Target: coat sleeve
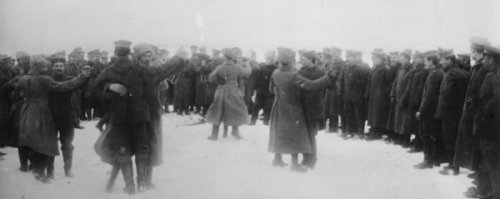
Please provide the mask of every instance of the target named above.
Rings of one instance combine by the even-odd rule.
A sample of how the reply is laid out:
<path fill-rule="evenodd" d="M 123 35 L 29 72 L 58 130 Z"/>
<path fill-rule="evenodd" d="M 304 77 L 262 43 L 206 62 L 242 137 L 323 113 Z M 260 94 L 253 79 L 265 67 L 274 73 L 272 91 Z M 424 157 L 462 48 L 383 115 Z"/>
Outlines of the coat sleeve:
<path fill-rule="evenodd" d="M 81 74 L 76 77 L 70 80 L 62 82 L 58 82 L 49 77 L 46 78 L 46 85 L 49 91 L 58 92 L 63 92 L 72 90 L 82 85 L 87 82 L 88 78 Z"/>
<path fill-rule="evenodd" d="M 294 84 L 302 89 L 307 90 L 316 90 L 321 89 L 327 86 L 332 80 L 328 75 L 324 75 L 324 76 L 315 80 L 309 80 L 306 78 L 305 78 L 298 74 L 297 73 L 294 77 Z"/>
<path fill-rule="evenodd" d="M 213 83 L 217 82 L 218 76 L 219 67 L 216 67 L 208 76 L 208 80 L 211 82 L 215 82 Z"/>
<path fill-rule="evenodd" d="M 180 73 L 186 67 L 187 63 L 186 61 L 181 58 L 177 56 L 174 56 L 174 57 L 170 59 L 165 63 L 159 67 L 152 67 L 148 69 L 149 74 L 150 74 L 156 77 L 161 80 L 162 80 L 170 76 Z"/>
<path fill-rule="evenodd" d="M 245 67 L 241 66 L 239 67 L 241 67 L 240 76 L 245 77 L 251 76 L 250 75 L 252 71 L 252 67 L 249 65 Z"/>
<path fill-rule="evenodd" d="M 459 87 L 462 85 L 461 80 L 461 79 L 458 74 L 454 73 L 450 74 L 445 76 L 444 83 L 445 83 L 444 92 L 442 96 L 444 103 L 445 101 L 444 107 L 445 109 L 449 109 L 451 107 L 457 107 L 461 105 L 457 104 L 462 100 L 458 99 L 460 96 L 460 91 L 463 90 Z"/>

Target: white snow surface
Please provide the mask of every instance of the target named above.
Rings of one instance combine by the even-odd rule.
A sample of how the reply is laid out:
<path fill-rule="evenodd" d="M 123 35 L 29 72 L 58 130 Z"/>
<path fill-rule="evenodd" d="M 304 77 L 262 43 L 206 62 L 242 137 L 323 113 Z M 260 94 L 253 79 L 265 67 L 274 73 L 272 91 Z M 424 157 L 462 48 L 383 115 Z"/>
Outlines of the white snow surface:
<path fill-rule="evenodd" d="M 110 171 L 110 164 L 102 163 L 92 147 L 99 134 L 98 130 L 94 127 L 96 122 L 83 122 L 85 129 L 76 131 L 75 140 L 73 178 L 64 178 L 62 157 L 57 155 L 55 166 L 55 179 L 48 185 L 35 180 L 32 174 L 20 172 L 16 148 L 5 148 L 0 151 L 8 153 L 0 159 L 0 199 L 66 199 L 135 198 L 147 199 L 151 198 L 196 199 L 214 198 L 219 199 L 306 199 L 393 199 L 456 199 L 465 198 L 462 193 L 471 185 L 471 180 L 465 176 L 471 171 L 464 171 L 458 176 L 443 176 L 437 173 L 440 168 L 417 170 L 412 167 L 423 160 L 423 154 L 408 154 L 404 148 L 381 141 L 344 140 L 336 134 L 320 132 L 317 138 L 318 142 L 319 160 L 316 168 L 305 173 L 293 173 L 289 167 L 275 168 L 271 166 L 273 155 L 267 151 L 269 127 L 262 125 L 260 120 L 256 126 L 241 126 L 240 131 L 244 139 L 236 140 L 231 137 L 214 142 L 206 139 L 211 130 L 211 124 L 185 125 L 198 121 L 198 116 L 179 116 L 175 114 L 167 114 L 163 116 L 164 162 L 161 166 L 155 168 L 153 180 L 157 189 L 128 196 L 121 190 L 124 186 L 122 175 L 118 177 L 112 193 L 106 193 L 105 188 Z M 286 162 L 290 162 L 290 156 L 284 156 Z"/>

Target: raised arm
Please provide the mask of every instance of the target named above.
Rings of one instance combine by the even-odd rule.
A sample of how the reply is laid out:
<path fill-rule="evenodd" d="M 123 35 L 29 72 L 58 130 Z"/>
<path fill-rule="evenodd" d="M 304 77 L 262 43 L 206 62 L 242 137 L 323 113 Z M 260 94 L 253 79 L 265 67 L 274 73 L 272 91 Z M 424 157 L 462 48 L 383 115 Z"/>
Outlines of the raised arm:
<path fill-rule="evenodd" d="M 60 92 L 69 91 L 81 86 L 87 82 L 88 78 L 88 76 L 81 74 L 76 77 L 70 80 L 62 82 L 58 82 L 47 76 L 45 82 L 47 87 L 50 91 L 56 92 Z"/>
<path fill-rule="evenodd" d="M 165 63 L 159 67 L 152 67 L 148 68 L 148 72 L 158 79 L 162 80 L 168 77 L 179 73 L 183 71 L 186 67 L 188 64 L 188 62 L 182 58 L 176 55 L 170 59 Z"/>

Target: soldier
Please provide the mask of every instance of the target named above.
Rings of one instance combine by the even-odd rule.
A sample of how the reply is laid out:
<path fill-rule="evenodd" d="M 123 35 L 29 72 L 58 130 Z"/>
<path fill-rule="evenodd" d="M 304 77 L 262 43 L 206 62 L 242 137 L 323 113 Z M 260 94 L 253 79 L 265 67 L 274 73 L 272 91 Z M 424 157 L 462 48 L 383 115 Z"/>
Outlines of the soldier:
<path fill-rule="evenodd" d="M 315 167 L 317 161 L 317 157 L 316 136 L 320 128 L 320 124 L 324 121 L 324 116 L 323 112 L 324 108 L 324 99 L 325 87 L 319 87 L 318 89 L 310 90 L 302 90 L 300 96 L 303 109 L 305 116 L 306 124 L 308 129 L 308 133 L 312 148 L 312 153 L 306 153 L 303 158 L 302 165 L 306 167 L 311 169 Z M 312 81 L 320 78 L 325 75 L 324 69 L 322 69 L 315 63 L 317 58 L 314 51 L 307 51 L 302 53 L 301 52 L 300 62 L 303 67 L 299 70 L 298 74 L 307 79 Z"/>
<path fill-rule="evenodd" d="M 71 102 L 72 91 L 65 92 L 53 92 L 50 94 L 49 107 L 50 107 L 54 118 L 55 126 L 61 145 L 61 149 L 63 157 L 65 177 L 72 177 L 73 175 L 71 171 L 72 165 L 74 147 L 72 143 L 74 136 L 74 131 L 76 115 L 74 108 Z M 54 54 L 51 61 L 53 65 L 53 71 L 51 75 L 56 82 L 64 82 L 72 79 L 72 78 L 64 74 L 65 62 L 65 58 L 66 56 L 64 51 Z M 54 178 L 54 156 L 50 160 L 47 170 L 47 176 L 50 178 Z"/>
<path fill-rule="evenodd" d="M 270 113 L 274 99 L 274 94 L 271 93 L 269 89 L 269 84 L 272 74 L 276 68 L 274 51 L 266 53 L 266 62 L 260 65 L 260 69 L 258 71 L 257 78 L 255 86 L 256 94 L 255 104 L 252 110 L 252 115 L 250 124 L 255 125 L 259 115 L 259 112 L 262 108 L 264 117 L 263 122 L 264 125 L 268 125 L 270 118 Z"/>
<path fill-rule="evenodd" d="M 403 108 L 407 110 L 407 114 L 403 114 L 403 133 L 409 135 L 415 136 L 412 142 L 412 149 L 408 152 L 418 152 L 422 151 L 422 142 L 419 133 L 419 125 L 417 120 L 415 116 L 420 106 L 421 102 L 423 89 L 428 75 L 430 71 L 424 67 L 424 57 L 422 53 L 415 51 L 413 58 L 413 65 L 414 69 L 408 74 L 408 82 L 407 87 L 402 97 L 401 103 Z"/>
<path fill-rule="evenodd" d="M 498 122 L 500 119 L 500 75 L 498 72 L 500 65 L 500 49 L 486 45 L 483 54 L 482 65 L 487 72 L 477 95 L 477 108 L 476 117 L 474 117 L 473 138 L 478 144 L 478 148 L 480 152 L 479 159 L 480 160 L 477 180 L 478 184 L 478 194 L 471 197 L 484 198 L 491 198 L 496 199 L 500 198 L 500 126 Z M 469 196 L 466 192 L 466 196 Z"/>
<path fill-rule="evenodd" d="M 468 80 L 468 74 L 457 67 L 455 55 L 451 49 L 449 50 L 442 50 L 439 52 L 440 62 L 445 73 L 443 80 L 440 87 L 440 92 L 438 104 L 435 117 L 442 121 L 442 134 L 446 149 L 446 158 L 449 165 L 439 172 L 444 175 L 448 174 L 449 170 L 453 171 L 454 176 L 459 174 L 459 167 L 453 163 L 454 152 L 455 150 L 455 145 L 460 117 L 462 113 L 462 108 L 465 98 Z"/>
<path fill-rule="evenodd" d="M 65 68 L 65 69 L 64 73 L 69 76 L 73 77 L 80 73 L 82 66 L 81 66 L 84 54 L 84 52 L 81 47 L 76 47 L 68 56 L 68 62 Z M 73 106 L 75 109 L 77 117 L 77 123 L 74 127 L 78 129 L 83 129 L 83 128 L 80 124 L 80 120 L 82 115 L 83 115 L 81 99 L 82 95 L 81 91 L 77 89 L 73 93 L 72 100 Z"/>
<path fill-rule="evenodd" d="M 269 152 L 274 154 L 272 165 L 276 167 L 282 167 L 286 166 L 282 159 L 282 154 L 291 154 L 292 158 L 291 170 L 298 172 L 306 172 L 307 170 L 298 163 L 298 154 L 313 154 L 313 146 L 311 142 L 302 104 L 301 103 L 301 90 L 316 90 L 323 87 L 323 88 L 331 82 L 333 78 L 331 73 L 313 81 L 308 80 L 297 73 L 295 67 L 295 52 L 287 48 L 279 48 L 277 58 L 279 64 L 279 68 L 273 72 L 270 87 L 276 95 L 276 100 L 272 108 L 270 126 Z"/>
<path fill-rule="evenodd" d="M 136 46 L 139 49 L 135 56 L 139 58 L 135 64 L 129 60 L 130 48 L 131 42 L 123 40 L 115 41 L 115 55 L 119 58 L 106 70 L 100 74 L 93 84 L 92 89 L 94 96 L 101 100 L 108 102 L 109 106 L 106 113 L 108 119 L 108 123 L 104 132 L 96 145 L 96 150 L 103 161 L 113 165 L 113 169 L 111 177 L 107 187 L 108 191 L 111 189 L 118 170 L 122 170 L 126 186 L 124 191 L 129 194 L 135 194 L 135 188 L 133 176 L 131 156 L 135 154 L 135 160 L 137 172 L 137 189 L 140 191 L 152 188 L 151 178 L 152 166 L 156 165 L 154 158 L 158 158 L 161 140 L 161 136 L 158 136 L 159 131 L 157 120 L 150 120 L 153 114 L 157 116 L 157 107 L 151 106 L 155 88 L 152 84 L 154 79 L 166 75 L 176 73 L 182 70 L 185 64 L 166 65 L 158 68 L 148 68 L 152 58 L 154 50 L 152 46 L 147 44 L 143 44 Z"/>
<path fill-rule="evenodd" d="M 196 54 L 196 58 L 192 59 L 193 63 L 190 63 L 193 65 L 195 73 L 194 72 L 195 84 L 195 99 L 196 113 L 202 114 L 207 110 L 204 110 L 205 101 L 205 93 L 208 76 L 204 76 L 202 70 L 207 67 L 207 63 L 209 59 L 209 57 L 207 54 L 206 48 L 202 47 L 201 49 L 200 47 L 200 53 Z"/>
<path fill-rule="evenodd" d="M 323 55 L 325 60 L 325 71 L 334 71 L 334 77 L 335 79 L 333 83 L 327 87 L 325 95 L 325 119 L 329 120 L 328 123 L 329 124 L 328 129 L 329 132 L 337 132 L 339 125 L 339 119 L 341 122 L 343 127 L 345 127 L 345 119 L 343 115 L 343 100 L 339 94 L 340 89 L 336 82 L 340 76 L 341 72 L 345 67 L 345 62 L 341 59 L 342 49 L 335 47 L 330 48 L 323 51 Z"/>
<path fill-rule="evenodd" d="M 223 49 L 224 60 L 223 64 L 216 67 L 214 71 L 209 76 L 209 81 L 216 82 L 219 80 L 223 80 L 224 84 L 218 84 L 214 100 L 208 110 L 206 120 L 213 124 L 212 132 L 208 139 L 211 140 L 218 140 L 218 133 L 220 124 L 222 123 L 226 126 L 232 126 L 232 135 L 237 139 L 242 139 L 239 133 L 238 126 L 249 123 L 248 112 L 243 96 L 244 96 L 244 87 L 242 88 L 239 84 L 238 80 L 243 77 L 249 77 L 251 70 L 248 61 L 241 64 L 237 64 L 238 60 L 242 58 L 238 56 L 238 51 L 234 49 Z"/>
<path fill-rule="evenodd" d="M 14 78 L 14 73 L 11 69 L 14 63 L 10 57 L 6 55 L 0 55 L 0 149 L 8 145 L 8 116 L 11 109 L 12 103 L 9 97 L 9 95 L 4 86 L 6 86 L 10 80 Z M 0 152 L 0 156 L 5 154 Z"/>
<path fill-rule="evenodd" d="M 20 128 L 19 145 L 29 148 L 33 152 L 32 160 L 35 167 L 34 173 L 36 179 L 46 183 L 50 181 L 45 172 L 48 166 L 49 162 L 54 156 L 59 154 L 57 140 L 57 133 L 54 125 L 53 116 L 49 106 L 50 97 L 49 92 L 63 92 L 72 90 L 86 82 L 90 72 L 84 70 L 81 75 L 71 81 L 57 82 L 45 74 L 48 69 L 48 61 L 41 56 L 34 56 L 31 60 L 31 66 L 28 74 L 21 77 L 16 87 L 20 90 L 21 96 L 24 100 L 20 115 Z"/>
<path fill-rule="evenodd" d="M 439 90 L 444 74 L 439 63 L 437 55 L 437 51 L 429 51 L 425 53 L 425 66 L 427 70 L 430 70 L 429 74 L 426 80 L 422 94 L 422 99 L 418 111 L 414 116 L 420 121 L 420 137 L 423 143 L 424 161 L 416 165 L 415 168 L 420 169 L 432 168 L 434 165 L 439 166 L 443 159 L 444 149 L 444 144 L 441 131 L 441 121 L 433 117 L 434 116 L 439 98 Z"/>
<path fill-rule="evenodd" d="M 372 53 L 372 59 L 374 67 L 370 75 L 370 79 L 368 89 L 368 107 L 369 107 L 367 116 L 368 124 L 371 127 L 369 135 L 367 135 L 367 139 L 372 140 L 376 139 L 380 139 L 386 132 L 386 127 L 389 114 L 390 106 L 390 94 L 392 82 L 394 78 L 394 73 L 387 64 L 385 60 L 386 56 L 384 52 L 380 50 L 374 50 Z"/>
<path fill-rule="evenodd" d="M 206 80 L 208 80 L 208 75 L 215 70 L 215 68 L 223 63 L 223 60 L 220 55 L 221 55 L 221 51 L 216 49 L 215 48 L 212 52 L 212 59 L 207 63 L 208 67 L 203 68 L 203 74 L 206 78 Z M 207 85 L 206 85 L 205 89 L 204 111 L 202 115 L 205 116 L 207 113 L 208 109 L 212 103 L 214 98 L 216 87 L 217 89 L 217 83 L 215 82 L 207 81 Z"/>
<path fill-rule="evenodd" d="M 481 117 L 478 114 L 478 98 L 479 90 L 483 82 L 487 72 L 483 64 L 483 53 L 486 46 L 490 45 L 488 40 L 485 38 L 477 37 L 469 38 L 471 43 L 470 48 L 475 63 L 471 70 L 471 75 L 466 94 L 461 117 L 458 129 L 455 153 L 454 158 L 454 164 L 458 166 L 470 169 L 474 171 L 478 170 L 479 161 L 478 157 L 480 153 L 477 143 L 473 138 L 473 134 L 474 118 Z M 472 195 L 477 195 L 478 190 L 473 189 L 467 194 Z M 478 191 L 484 194 L 484 190 Z"/>
<path fill-rule="evenodd" d="M 357 135 L 360 139 L 364 138 L 365 112 L 364 113 L 365 93 L 368 85 L 369 77 L 369 69 L 359 60 L 359 56 L 363 53 L 360 51 L 354 51 L 350 50 L 346 52 L 347 64 L 340 76 L 338 82 L 340 88 L 340 92 L 344 102 L 344 106 L 346 123 L 346 127 L 347 133 L 342 135 L 345 138 L 349 138 Z"/>
<path fill-rule="evenodd" d="M 389 119 L 387 128 L 395 133 L 392 137 L 396 144 L 400 144 L 404 147 L 409 147 L 410 141 L 410 134 L 405 134 L 403 127 L 403 116 L 408 113 L 408 110 L 403 107 L 402 104 L 403 95 L 407 87 L 408 81 L 408 77 L 409 73 L 413 70 L 413 66 L 410 62 L 412 51 L 408 49 L 400 53 L 398 62 L 402 65 L 398 70 L 394 81 L 393 82 L 390 95 L 391 99 L 391 114 L 394 114 Z"/>
<path fill-rule="evenodd" d="M 184 68 L 184 71 L 174 78 L 173 83 L 174 87 L 173 88 L 173 103 L 176 108 L 177 106 L 177 114 L 182 115 L 184 114 L 189 115 L 189 107 L 193 105 L 194 101 L 194 76 L 195 72 L 192 63 L 192 59 L 191 57 L 189 67 Z M 180 48 L 177 53 L 183 54 L 184 49 Z M 197 48 L 192 47 L 192 52 L 196 49 L 197 51 Z"/>

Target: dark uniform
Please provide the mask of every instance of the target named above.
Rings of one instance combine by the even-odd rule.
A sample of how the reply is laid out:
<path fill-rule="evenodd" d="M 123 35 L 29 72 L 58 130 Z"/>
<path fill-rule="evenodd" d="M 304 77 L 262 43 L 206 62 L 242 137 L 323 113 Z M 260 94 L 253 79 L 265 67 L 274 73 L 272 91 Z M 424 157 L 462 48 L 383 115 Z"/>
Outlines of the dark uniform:
<path fill-rule="evenodd" d="M 306 122 L 308 129 L 309 137 L 311 142 L 312 148 L 312 154 L 305 154 L 303 164 L 313 168 L 317 161 L 317 157 L 316 136 L 320 128 L 320 124 L 324 121 L 324 116 L 323 112 L 324 108 L 324 99 L 325 87 L 319 87 L 318 89 L 312 90 L 301 90 L 300 96 L 301 102 L 305 116 Z M 299 70 L 298 74 L 307 79 L 312 81 L 320 78 L 324 76 L 325 72 L 316 67 L 303 67 Z"/>
<path fill-rule="evenodd" d="M 407 110 L 407 113 L 403 117 L 403 133 L 409 135 L 414 135 L 415 137 L 412 144 L 414 151 L 421 151 L 422 146 L 422 142 L 420 138 L 419 131 L 419 124 L 416 117 L 416 113 L 418 112 L 421 102 L 422 94 L 427 77 L 429 74 L 429 70 L 425 69 L 423 63 L 421 64 L 415 64 L 415 69 L 410 72 L 408 76 L 408 84 L 404 94 L 403 94 L 401 103 L 402 103 L 403 108 Z"/>
<path fill-rule="evenodd" d="M 368 112 L 367 119 L 373 133 L 377 134 L 381 134 L 385 132 L 386 127 L 388 119 L 390 107 L 390 96 L 391 86 L 394 79 L 394 71 L 389 68 L 384 64 L 374 66 L 374 68 L 370 75 L 370 78 L 368 90 Z"/>
<path fill-rule="evenodd" d="M 345 62 L 339 58 L 332 61 L 333 62 L 328 62 L 324 65 L 327 72 L 333 70 L 335 74 L 334 79 L 335 82 L 329 85 L 326 90 L 325 95 L 325 119 L 329 119 L 329 131 L 336 132 L 339 124 L 339 118 L 342 123 L 342 126 L 345 127 L 345 121 L 343 116 L 343 112 L 344 108 L 343 100 L 339 94 L 340 89 L 336 82 L 340 76 L 342 71 L 345 67 Z"/>
<path fill-rule="evenodd" d="M 173 90 L 173 102 L 174 106 L 178 108 L 178 114 L 189 114 L 189 106 L 194 104 L 194 88 L 195 83 L 194 81 L 195 71 L 191 63 L 190 66 L 184 69 L 184 71 L 175 78 L 173 82 L 174 87 Z"/>
<path fill-rule="evenodd" d="M 55 124 L 55 128 L 59 135 L 59 140 L 61 144 L 61 149 L 63 157 L 65 175 L 70 177 L 71 173 L 74 146 L 73 146 L 72 142 L 74 138 L 74 129 L 76 122 L 76 113 L 73 106 L 71 102 L 71 98 L 73 93 L 71 90 L 66 92 L 55 92 L 50 94 L 49 106 L 51 109 Z M 70 80 L 72 78 L 64 74 L 55 74 L 51 77 L 57 82 L 62 82 Z M 49 163 L 48 168 L 48 175 L 53 175 L 54 167 L 54 157 L 52 157 Z"/>
<path fill-rule="evenodd" d="M 454 164 L 458 166 L 470 169 L 475 169 L 474 158 L 478 151 L 476 145 L 472 138 L 472 134 L 474 122 L 474 118 L 480 116 L 476 113 L 480 110 L 477 108 L 479 90 L 487 72 L 482 64 L 482 60 L 478 60 L 472 69 L 472 74 L 468 86 L 462 113 L 458 130 L 457 138 L 456 149 L 454 157 Z"/>
<path fill-rule="evenodd" d="M 433 117 L 436 111 L 439 98 L 439 92 L 441 83 L 443 79 L 444 74 L 441 68 L 435 65 L 436 68 L 431 69 L 424 86 L 421 103 L 419 108 L 421 128 L 420 132 L 423 143 L 424 160 L 426 163 L 438 165 L 443 161 L 444 149 L 444 145 L 442 135 L 441 121 Z"/>
<path fill-rule="evenodd" d="M 263 122 L 265 125 L 269 124 L 270 117 L 270 113 L 274 99 L 274 94 L 270 92 L 269 87 L 271 76 L 275 69 L 277 68 L 275 64 L 262 64 L 257 72 L 256 83 L 255 82 L 256 97 L 254 106 L 252 110 L 251 124 L 255 124 L 258 118 L 260 109 L 263 109 L 264 114 L 264 118 Z"/>
<path fill-rule="evenodd" d="M 435 117 L 442 121 L 442 134 L 446 149 L 447 160 L 449 163 L 451 168 L 455 169 L 455 173 L 457 173 L 457 168 L 453 164 L 453 159 L 458 128 L 459 123 L 466 92 L 468 80 L 468 74 L 464 71 L 458 68 L 459 67 L 455 65 L 448 68 L 442 69 L 445 73 L 443 80 L 440 87 L 440 92 L 438 104 Z"/>
<path fill-rule="evenodd" d="M 409 141 L 410 135 L 404 135 L 403 128 L 403 117 L 408 111 L 402 104 L 403 95 L 408 85 L 408 77 L 409 73 L 413 70 L 413 66 L 409 63 L 405 64 L 407 65 L 402 65 L 398 70 L 394 81 L 393 82 L 390 95 L 391 101 L 391 107 L 390 114 L 387 126 L 387 130 L 393 131 L 397 142 L 398 143 L 404 146 L 409 146 Z"/>
<path fill-rule="evenodd" d="M 365 93 L 368 85 L 369 77 L 369 70 L 361 63 L 348 63 L 342 72 L 338 80 L 341 91 L 341 95 L 344 102 L 344 106 L 346 123 L 346 129 L 348 134 L 353 134 L 355 133 L 362 137 L 364 134 L 365 119 L 364 114 Z"/>

